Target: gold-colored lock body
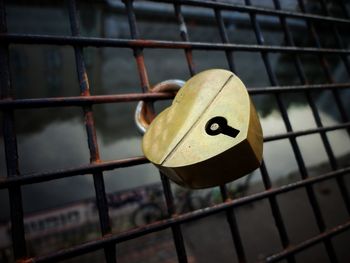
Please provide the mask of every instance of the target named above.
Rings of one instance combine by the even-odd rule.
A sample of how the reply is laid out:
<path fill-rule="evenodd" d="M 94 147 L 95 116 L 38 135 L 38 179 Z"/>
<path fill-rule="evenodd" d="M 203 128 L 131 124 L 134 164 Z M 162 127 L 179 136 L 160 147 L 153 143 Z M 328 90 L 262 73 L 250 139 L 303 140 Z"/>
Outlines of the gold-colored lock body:
<path fill-rule="evenodd" d="M 262 159 L 263 143 L 262 129 L 255 109 L 244 85 L 239 78 L 230 71 L 219 69 L 213 69 L 199 73 L 186 82 L 184 86 L 179 91 L 173 101 L 172 105 L 159 114 L 153 121 L 144 135 L 142 146 L 145 156 L 173 181 L 183 186 L 191 188 L 203 188 L 217 186 L 239 178 L 259 167 Z"/>

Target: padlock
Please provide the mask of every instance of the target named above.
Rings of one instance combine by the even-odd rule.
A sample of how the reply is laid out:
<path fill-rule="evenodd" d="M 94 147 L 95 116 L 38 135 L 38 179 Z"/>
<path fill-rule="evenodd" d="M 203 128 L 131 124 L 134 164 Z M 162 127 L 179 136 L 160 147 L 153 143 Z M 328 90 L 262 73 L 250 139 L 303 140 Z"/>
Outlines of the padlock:
<path fill-rule="evenodd" d="M 244 176 L 259 167 L 262 159 L 263 145 L 263 138 L 261 126 L 254 106 L 244 85 L 238 77 L 230 71 L 219 69 L 212 69 L 201 72 L 189 79 L 176 95 L 171 106 L 162 111 L 152 122 L 143 137 L 142 148 L 146 157 L 167 176 L 177 184 L 190 188 L 206 188 L 221 185 Z"/>

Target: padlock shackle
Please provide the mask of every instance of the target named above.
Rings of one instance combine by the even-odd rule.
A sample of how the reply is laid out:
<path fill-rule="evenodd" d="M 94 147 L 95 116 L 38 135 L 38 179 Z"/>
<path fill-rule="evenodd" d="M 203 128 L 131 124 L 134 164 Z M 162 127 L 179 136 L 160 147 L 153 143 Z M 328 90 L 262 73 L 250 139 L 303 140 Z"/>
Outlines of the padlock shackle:
<path fill-rule="evenodd" d="M 166 80 L 157 84 L 151 88 L 150 92 L 154 93 L 155 92 L 165 92 L 174 93 L 176 94 L 178 90 L 184 86 L 185 82 L 185 81 L 177 79 L 169 79 L 171 80 Z M 139 101 L 136 108 L 134 118 L 136 125 L 137 129 L 143 134 L 145 133 L 150 124 L 144 114 L 147 111 L 143 108 L 147 105 L 143 102 L 145 101 Z"/>

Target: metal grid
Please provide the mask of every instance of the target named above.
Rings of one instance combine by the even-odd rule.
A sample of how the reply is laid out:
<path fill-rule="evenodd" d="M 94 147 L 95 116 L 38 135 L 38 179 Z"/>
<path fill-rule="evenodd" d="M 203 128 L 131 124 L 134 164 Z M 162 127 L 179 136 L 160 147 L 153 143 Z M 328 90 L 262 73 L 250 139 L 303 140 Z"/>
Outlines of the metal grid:
<path fill-rule="evenodd" d="M 350 215 L 350 201 L 343 177 L 350 174 L 350 167 L 339 168 L 327 136 L 327 132 L 345 128 L 350 135 L 350 122 L 339 93 L 340 89 L 350 88 L 350 83 L 334 83 L 325 54 L 332 54 L 340 57 L 349 75 L 350 69 L 348 58 L 350 51 L 344 44 L 338 29 L 338 25 L 349 26 L 350 22 L 345 3 L 340 0 L 336 3 L 342 7 L 345 18 L 330 17 L 325 0 L 319 0 L 324 14 L 320 15 L 306 13 L 304 0 L 297 0 L 301 12 L 282 11 L 279 0 L 273 0 L 275 9 L 252 6 L 250 0 L 245 0 L 245 5 L 224 2 L 191 0 L 154 0 L 152 2 L 173 3 L 182 41 L 140 40 L 132 0 L 124 0 L 130 28 L 131 39 L 90 38 L 80 36 L 78 20 L 78 13 L 75 0 L 70 0 L 67 5 L 71 28 L 71 36 L 57 36 L 18 34 L 7 33 L 5 3 L 1 1 L 0 47 L 1 93 L 0 109 L 3 113 L 3 125 L 7 171 L 8 178 L 0 181 L 0 188 L 9 190 L 14 258 L 20 262 L 49 262 L 67 259 L 100 249 L 104 249 L 106 262 L 117 262 L 115 244 L 161 230 L 171 228 L 179 262 L 187 262 L 186 250 L 181 230 L 181 224 L 220 212 L 225 210 L 239 263 L 247 261 L 235 215 L 235 208 L 263 199 L 268 199 L 282 245 L 283 250 L 268 257 L 263 261 L 274 262 L 285 259 L 289 262 L 295 262 L 295 254 L 323 241 L 330 260 L 337 263 L 337 258 L 331 237 L 350 229 L 350 220 L 331 228 L 327 228 L 313 189 L 315 184 L 328 180 L 336 181 L 348 213 Z M 271 85 L 270 87 L 248 88 L 249 94 L 274 94 L 287 132 L 282 134 L 265 136 L 264 143 L 288 138 L 298 165 L 301 177 L 300 181 L 279 187 L 272 187 L 269 174 L 263 161 L 260 169 L 265 190 L 261 192 L 233 200 L 228 199 L 226 186 L 220 187 L 222 197 L 225 202 L 208 208 L 175 216 L 175 207 L 169 180 L 164 175 L 160 174 L 169 217 L 164 220 L 119 234 L 113 234 L 111 230 L 103 178 L 104 171 L 142 164 L 149 162 L 143 157 L 135 157 L 107 162 L 100 160 L 92 108 L 93 104 L 126 102 L 144 100 L 148 102 L 173 98 L 171 94 L 159 93 L 149 93 L 150 86 L 144 61 L 143 50 L 148 48 L 157 49 L 184 49 L 191 76 L 196 72 L 192 57 L 192 50 L 220 50 L 225 52 L 230 70 L 235 72 L 233 53 L 239 51 L 260 53 Z M 102 238 L 45 255 L 28 258 L 24 231 L 21 186 L 67 177 L 93 174 Z M 83 108 L 90 155 L 90 164 L 81 167 L 28 175 L 19 173 L 17 145 L 14 127 L 14 110 L 28 108 L 62 107 L 77 106 Z M 81 96 L 77 97 L 43 98 L 37 99 L 14 99 L 10 80 L 9 63 L 9 45 L 17 43 L 35 45 L 41 44 L 56 45 L 69 45 L 74 47 Z M 142 93 L 106 95 L 95 96 L 90 94 L 88 77 L 83 56 L 83 47 L 100 47 L 131 48 L 134 52 Z M 291 244 L 281 214 L 276 196 L 299 188 L 305 188 L 319 229 L 319 234 L 298 244 Z M 181 8 L 183 6 L 204 7 L 214 11 L 222 43 L 202 43 L 190 42 Z M 319 134 L 321 138 L 333 171 L 310 178 L 296 139 L 309 134 Z M 318 128 L 301 131 L 293 131 L 286 107 L 281 98 L 281 93 L 296 92 L 304 92 Z M 230 43 L 221 11 L 241 12 L 248 14 L 257 40 L 257 45 L 247 45 Z M 323 127 L 319 112 L 311 95 L 312 90 L 331 90 L 342 118 L 342 124 Z M 291 53 L 301 85 L 291 86 L 280 86 L 271 65 L 270 58 L 271 53 Z M 261 28 L 256 18 L 260 14 L 278 17 L 288 46 L 269 46 L 265 44 Z M 327 83 L 316 85 L 310 85 L 306 77 L 300 58 L 301 54 L 316 54 L 327 78 Z M 305 21 L 314 42 L 313 47 L 300 47 L 295 44 L 286 18 L 296 18 Z M 314 27 L 316 23 L 326 23 L 331 24 L 338 48 L 322 48 L 319 36 Z M 152 103 L 149 103 L 149 118 L 153 115 Z"/>

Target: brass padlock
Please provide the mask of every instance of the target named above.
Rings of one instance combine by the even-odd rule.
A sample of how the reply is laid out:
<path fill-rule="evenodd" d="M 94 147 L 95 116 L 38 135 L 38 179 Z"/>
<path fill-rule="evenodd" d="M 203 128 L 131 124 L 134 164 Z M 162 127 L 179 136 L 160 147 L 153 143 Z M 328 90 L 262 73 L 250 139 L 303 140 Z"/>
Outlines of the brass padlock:
<path fill-rule="evenodd" d="M 263 143 L 262 129 L 254 106 L 244 85 L 238 77 L 230 71 L 219 69 L 212 69 L 200 73 L 189 79 L 176 95 L 171 106 L 162 111 L 153 121 L 148 128 L 143 138 L 142 147 L 145 156 L 173 181 L 180 185 L 191 188 L 203 188 L 217 186 L 239 178 L 259 167 L 262 159 Z"/>

